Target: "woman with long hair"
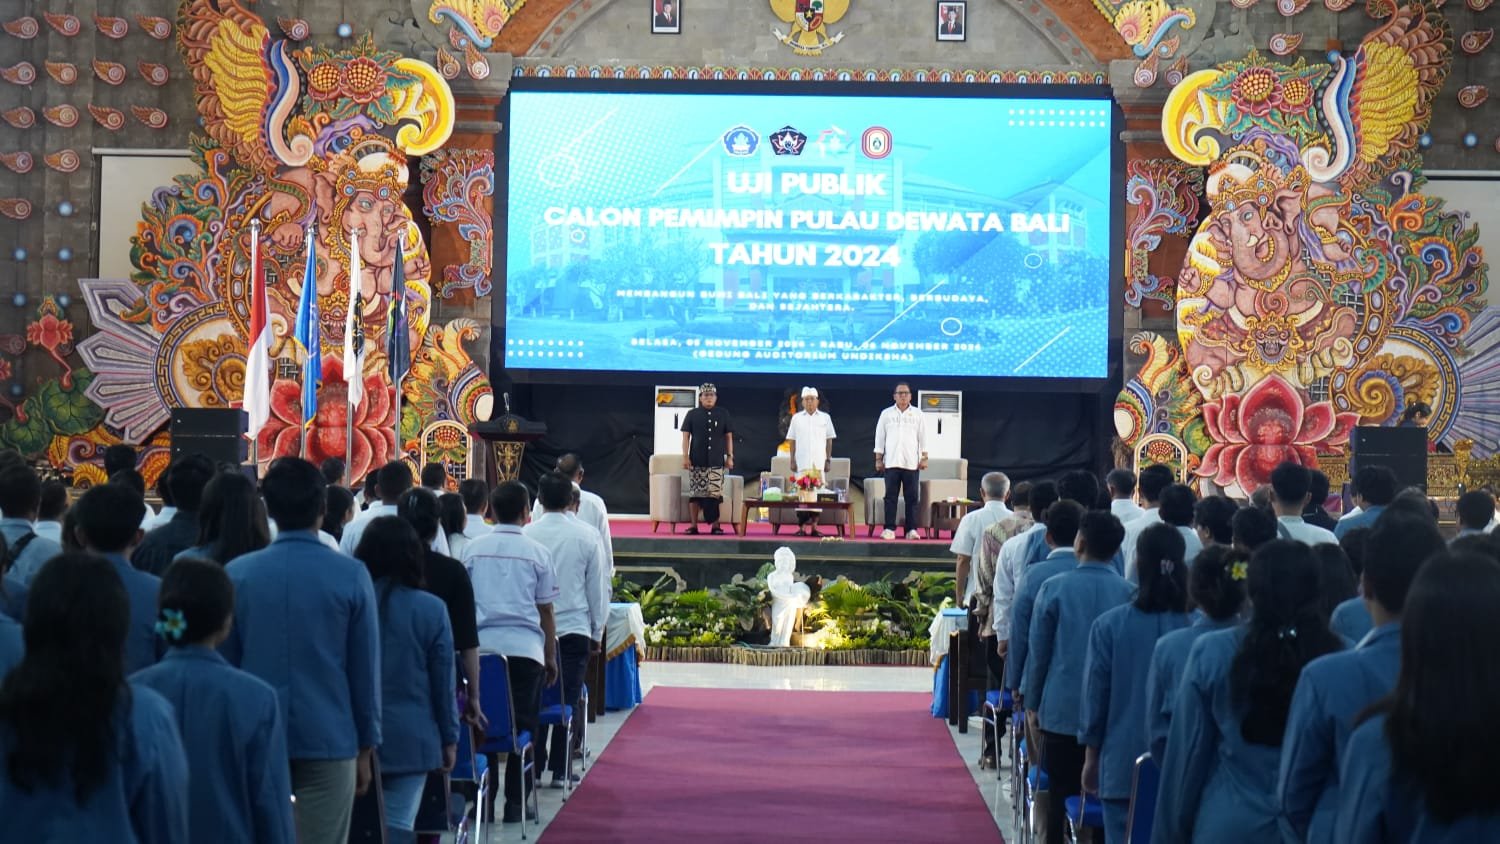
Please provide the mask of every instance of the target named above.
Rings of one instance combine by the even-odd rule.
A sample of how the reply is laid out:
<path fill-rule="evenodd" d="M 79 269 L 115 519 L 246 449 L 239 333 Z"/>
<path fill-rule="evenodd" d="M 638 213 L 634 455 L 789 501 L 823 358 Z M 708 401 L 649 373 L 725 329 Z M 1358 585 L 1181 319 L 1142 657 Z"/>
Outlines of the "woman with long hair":
<path fill-rule="evenodd" d="M 1084 671 L 1081 740 L 1087 747 L 1082 777 L 1084 792 L 1099 795 L 1104 805 L 1105 837 L 1106 844 L 1124 844 L 1135 760 L 1147 750 L 1145 684 L 1153 648 L 1163 634 L 1188 626 L 1184 539 L 1175 525 L 1164 523 L 1150 526 L 1141 533 L 1134 556 L 1140 586 L 1133 602 L 1104 612 L 1092 625 Z"/>
<path fill-rule="evenodd" d="M 1311 549 L 1295 540 L 1272 540 L 1259 547 L 1249 561 L 1246 584 L 1253 614 L 1245 625 L 1204 635 L 1192 648 L 1177 693 L 1165 749 L 1153 840 L 1165 844 L 1258 844 L 1280 837 L 1275 796 L 1282 739 L 1295 686 L 1303 666 L 1315 658 L 1344 648 L 1322 614 L 1318 572 Z"/>
<path fill-rule="evenodd" d="M 296 837 L 292 813 L 290 774 L 285 731 L 275 688 L 228 663 L 215 649 L 228 635 L 233 622 L 234 588 L 222 565 L 212 560 L 178 556 L 164 574 L 159 599 L 160 614 L 156 630 L 169 649 L 161 661 L 132 675 L 131 682 L 157 691 L 172 704 L 187 753 L 191 775 L 188 794 L 192 840 L 239 844 L 294 844 Z"/>
<path fill-rule="evenodd" d="M 66 553 L 51 559 L 31 582 L 24 633 L 26 654 L 0 684 L 0 819 L 7 831 L 22 833 L 27 840 L 189 842 L 187 764 L 170 703 L 148 688 L 126 685 L 124 651 L 131 615 L 125 589 L 111 562 L 90 554 Z"/>
<path fill-rule="evenodd" d="M 1311 547 L 1318 566 L 1321 597 L 1321 612 L 1330 619 L 1335 609 L 1345 601 L 1358 596 L 1358 588 L 1352 566 L 1347 555 L 1341 546 L 1328 543 L 1321 543 Z"/>
<path fill-rule="evenodd" d="M 440 529 L 447 537 L 449 545 L 449 556 L 456 560 L 461 560 L 469 538 L 465 533 L 468 515 L 463 497 L 457 493 L 442 493 L 438 498 L 441 524 Z"/>
<path fill-rule="evenodd" d="M 1243 583 L 1249 557 L 1244 551 L 1225 544 L 1210 544 L 1200 553 L 1188 576 L 1190 606 L 1197 611 L 1192 626 L 1165 634 L 1154 646 L 1146 682 L 1149 749 L 1159 765 L 1163 757 L 1176 690 L 1193 644 L 1205 634 L 1238 625 L 1245 598 Z"/>
<path fill-rule="evenodd" d="M 1500 568 L 1491 558 L 1473 554 L 1444 553 L 1426 562 L 1417 573 L 1405 602 L 1401 627 L 1401 668 L 1392 694 L 1371 707 L 1370 718 L 1354 730 L 1341 765 L 1336 842 L 1475 842 L 1500 840 L 1500 791 L 1493 783 L 1494 761 L 1500 757 L 1500 732 L 1495 729 L 1495 713 L 1500 710 L 1500 663 L 1486 646 L 1500 639 Z"/>
<path fill-rule="evenodd" d="M 265 509 L 254 483 L 241 472 L 220 472 L 213 477 L 204 488 L 198 514 L 199 532 L 196 545 L 182 552 L 179 557 L 187 556 L 211 559 L 223 565 L 244 554 L 262 549 L 270 544 L 271 536 Z"/>
<path fill-rule="evenodd" d="M 326 488 L 326 507 L 322 524 L 322 532 L 336 540 L 341 540 L 345 525 L 352 520 L 355 512 L 355 503 L 353 493 L 345 487 L 332 485 Z"/>
<path fill-rule="evenodd" d="M 382 729 L 379 755 L 388 826 L 407 838 L 411 836 L 428 771 L 451 770 L 455 762 L 459 723 L 455 700 L 455 659 L 452 635 L 446 608 L 440 599 L 424 590 L 424 547 L 412 525 L 398 516 L 379 516 L 367 524 L 354 555 L 364 562 L 374 583 L 381 626 Z"/>

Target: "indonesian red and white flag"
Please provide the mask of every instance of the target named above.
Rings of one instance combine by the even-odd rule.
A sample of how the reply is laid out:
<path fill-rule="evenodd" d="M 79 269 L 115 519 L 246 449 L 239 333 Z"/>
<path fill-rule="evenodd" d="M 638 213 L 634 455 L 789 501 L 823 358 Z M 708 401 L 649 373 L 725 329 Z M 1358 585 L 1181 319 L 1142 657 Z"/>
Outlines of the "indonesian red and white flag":
<path fill-rule="evenodd" d="M 363 307 L 361 273 L 361 261 L 357 231 L 350 231 L 350 254 L 349 273 L 350 285 L 344 337 L 343 368 L 347 385 L 348 408 L 351 416 L 363 399 L 363 376 L 365 356 L 365 338 L 363 322 Z"/>
<path fill-rule="evenodd" d="M 259 225 L 253 225 L 251 240 L 251 301 L 249 331 L 249 344 L 246 362 L 246 382 L 242 406 L 248 417 L 247 434 L 254 440 L 268 420 L 270 413 L 270 368 L 271 328 L 267 303 L 266 283 L 259 248 Z"/>

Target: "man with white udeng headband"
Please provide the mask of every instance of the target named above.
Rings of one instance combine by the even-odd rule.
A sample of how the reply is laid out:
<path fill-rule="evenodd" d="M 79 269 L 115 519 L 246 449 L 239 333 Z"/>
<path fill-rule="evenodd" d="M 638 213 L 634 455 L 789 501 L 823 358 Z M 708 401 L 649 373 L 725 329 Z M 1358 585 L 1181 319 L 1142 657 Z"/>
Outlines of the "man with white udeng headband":
<path fill-rule="evenodd" d="M 814 387 L 803 387 L 800 395 L 802 411 L 794 414 L 789 424 L 786 437 L 790 445 L 791 470 L 793 475 L 815 469 L 825 478 L 831 466 L 831 447 L 836 435 L 830 415 L 819 409 L 820 400 L 818 392 Z M 816 523 L 819 513 L 799 510 L 797 514 L 798 520 L 798 535 L 806 535 L 811 522 L 811 535 L 819 535 Z"/>

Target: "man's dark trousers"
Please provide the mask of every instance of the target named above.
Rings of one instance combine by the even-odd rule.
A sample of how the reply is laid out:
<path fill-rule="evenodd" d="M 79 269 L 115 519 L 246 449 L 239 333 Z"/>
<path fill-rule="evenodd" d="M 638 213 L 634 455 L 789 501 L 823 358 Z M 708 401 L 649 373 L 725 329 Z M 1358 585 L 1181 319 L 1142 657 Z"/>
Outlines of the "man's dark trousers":
<path fill-rule="evenodd" d="M 884 529 L 894 531 L 897 525 L 896 512 L 898 497 L 905 496 L 905 528 L 908 532 L 917 530 L 917 513 L 919 493 L 918 489 L 919 471 L 915 469 L 905 469 L 888 467 L 884 470 L 885 488 L 885 522 Z"/>
<path fill-rule="evenodd" d="M 579 634 L 567 634 L 558 637 L 560 653 L 560 674 L 562 685 L 562 700 L 573 706 L 573 717 L 576 721 L 587 716 L 581 708 L 581 695 L 587 672 L 593 641 L 587 636 Z M 567 730 L 560 726 L 550 726 L 550 740 L 543 742 L 539 740 L 538 747 L 547 746 L 547 766 L 554 776 L 562 777 L 565 770 Z"/>

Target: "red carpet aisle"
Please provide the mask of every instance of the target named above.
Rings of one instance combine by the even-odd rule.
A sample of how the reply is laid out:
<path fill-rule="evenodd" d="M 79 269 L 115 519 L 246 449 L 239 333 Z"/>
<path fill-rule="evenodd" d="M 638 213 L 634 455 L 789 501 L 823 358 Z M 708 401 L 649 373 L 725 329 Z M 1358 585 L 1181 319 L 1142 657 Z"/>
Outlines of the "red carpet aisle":
<path fill-rule="evenodd" d="M 765 691 L 656 687 L 613 739 L 579 789 L 541 836 L 542 844 L 813 841 L 826 842 L 973 842 L 1002 840 L 943 722 L 928 717 L 926 695 L 906 693 Z"/>

